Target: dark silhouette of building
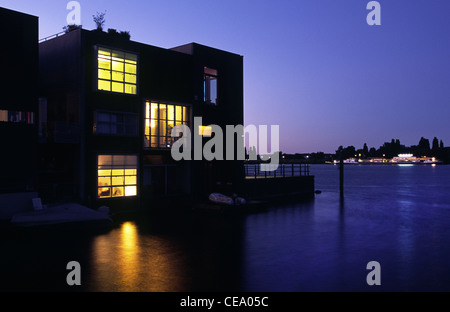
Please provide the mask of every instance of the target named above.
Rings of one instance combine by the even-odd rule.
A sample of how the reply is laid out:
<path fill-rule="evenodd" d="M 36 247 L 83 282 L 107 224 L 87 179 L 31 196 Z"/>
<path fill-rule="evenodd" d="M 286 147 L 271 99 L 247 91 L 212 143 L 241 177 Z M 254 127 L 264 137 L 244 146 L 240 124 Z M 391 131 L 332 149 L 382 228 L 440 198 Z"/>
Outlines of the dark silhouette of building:
<path fill-rule="evenodd" d="M 202 117 L 204 125 L 215 124 L 221 126 L 243 124 L 243 60 L 242 56 L 194 43 L 170 49 L 165 49 L 128 40 L 123 37 L 96 30 L 90 31 L 78 28 L 39 44 L 39 68 L 40 94 L 39 107 L 40 163 L 40 195 L 49 200 L 62 199 L 79 200 L 90 207 L 108 206 L 114 209 L 152 208 L 157 199 L 203 199 L 210 191 L 239 190 L 243 179 L 243 161 L 172 160 L 171 148 L 175 140 L 171 135 L 172 127 L 182 124 L 190 127 L 193 141 L 199 130 L 193 127 L 193 117 Z"/>
<path fill-rule="evenodd" d="M 0 160 L 1 165 L 0 176 L 0 193 L 10 193 L 32 191 L 36 185 L 37 149 L 37 127 L 35 122 L 38 102 L 38 18 L 33 16 L 9 10 L 4 8 L 0 8 L 0 32 L 2 41 L 0 52 L 1 67 L 2 75 L 0 75 L 0 92 L 1 96 L 0 107 L 0 134 L 2 146 Z"/>

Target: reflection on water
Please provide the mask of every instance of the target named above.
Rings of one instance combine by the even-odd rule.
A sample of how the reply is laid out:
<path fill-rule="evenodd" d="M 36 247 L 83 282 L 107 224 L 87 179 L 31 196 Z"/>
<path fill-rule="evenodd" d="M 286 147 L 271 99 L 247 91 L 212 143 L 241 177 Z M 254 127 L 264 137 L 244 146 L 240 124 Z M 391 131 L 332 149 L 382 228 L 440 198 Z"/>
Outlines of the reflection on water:
<path fill-rule="evenodd" d="M 185 265 L 183 261 L 183 257 L 178 254 L 180 251 L 176 249 L 176 244 L 167 241 L 162 237 L 147 235 L 140 235 L 135 222 L 126 221 L 109 233 L 95 237 L 92 246 L 92 254 L 95 273 L 88 284 L 88 290 L 97 291 L 153 291 L 158 292 L 183 290 L 180 284 L 184 277 L 181 271 Z"/>
<path fill-rule="evenodd" d="M 323 191 L 312 201 L 288 204 L 274 204 L 268 211 L 242 216 L 211 214 L 170 214 L 158 215 L 138 214 L 122 220 L 116 220 L 116 227 L 109 232 L 95 235 L 78 233 L 6 236 L 0 237 L 0 262 L 1 290 L 132 291 L 381 291 L 450 291 L 450 179 L 450 166 L 345 166 L 345 198 L 341 201 L 339 197 L 339 172 L 336 166 L 311 166 L 311 173 L 315 175 L 316 189 Z M 75 288 L 66 285 L 66 263 L 74 260 L 80 262 L 82 269 L 82 286 Z M 367 265 L 371 260 L 381 263 L 382 285 L 375 288 L 366 285 Z"/>

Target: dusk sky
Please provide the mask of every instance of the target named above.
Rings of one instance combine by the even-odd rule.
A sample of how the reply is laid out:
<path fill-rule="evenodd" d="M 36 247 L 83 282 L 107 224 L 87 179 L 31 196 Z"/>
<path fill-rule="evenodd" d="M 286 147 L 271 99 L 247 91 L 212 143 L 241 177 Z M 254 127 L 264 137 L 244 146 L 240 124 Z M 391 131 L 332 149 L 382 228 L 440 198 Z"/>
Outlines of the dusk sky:
<path fill-rule="evenodd" d="M 132 40 L 165 48 L 169 48 L 192 42 L 208 45 L 244 56 L 244 101 L 246 125 L 280 125 L 280 149 L 285 153 L 306 152 L 334 152 L 339 145 L 361 147 L 365 143 L 376 148 L 393 138 L 408 146 L 418 144 L 421 135 L 430 140 L 435 136 L 442 140 L 447 147 L 450 143 L 450 0 L 381 0 L 381 26 L 369 26 L 366 22 L 368 0 L 301 0 L 297 1 L 201 0 L 156 0 L 148 1 L 126 0 L 78 0 L 81 5 L 81 25 L 88 30 L 96 28 L 91 15 L 106 11 L 106 28 L 130 31 Z M 1 0 L 0 5 L 6 8 L 38 16 L 41 38 L 60 32 L 67 23 L 67 0 Z"/>

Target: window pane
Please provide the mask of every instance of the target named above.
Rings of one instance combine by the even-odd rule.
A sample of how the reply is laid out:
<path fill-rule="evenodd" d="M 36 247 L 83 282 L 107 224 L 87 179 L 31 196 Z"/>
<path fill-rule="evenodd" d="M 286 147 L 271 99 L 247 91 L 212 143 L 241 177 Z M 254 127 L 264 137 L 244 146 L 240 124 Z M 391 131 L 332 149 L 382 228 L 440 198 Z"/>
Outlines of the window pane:
<path fill-rule="evenodd" d="M 124 85 L 123 83 L 113 82 L 112 83 L 112 91 L 117 92 L 123 92 L 124 90 Z"/>
<path fill-rule="evenodd" d="M 160 121 L 159 126 L 159 131 L 160 131 L 159 135 L 161 136 L 165 136 L 167 135 L 166 128 L 166 122 L 164 121 Z"/>
<path fill-rule="evenodd" d="M 120 176 L 124 175 L 124 169 L 113 169 L 112 172 L 112 176 Z"/>
<path fill-rule="evenodd" d="M 124 177 L 122 176 L 113 176 L 112 179 L 112 185 L 117 186 L 125 185 L 124 184 Z"/>
<path fill-rule="evenodd" d="M 137 175 L 137 170 L 135 169 L 126 169 L 125 171 L 125 175 Z"/>
<path fill-rule="evenodd" d="M 101 166 L 111 166 L 112 164 L 112 155 L 99 155 L 98 158 L 98 165 Z"/>
<path fill-rule="evenodd" d="M 99 69 L 103 69 L 110 70 L 111 68 L 111 61 L 107 59 L 100 58 L 99 57 L 98 62 Z"/>
<path fill-rule="evenodd" d="M 151 118 L 157 119 L 158 117 L 158 104 L 156 103 L 151 103 Z"/>
<path fill-rule="evenodd" d="M 111 91 L 111 85 L 110 81 L 100 80 L 99 78 L 98 83 L 98 89 L 101 90 L 107 91 Z"/>
<path fill-rule="evenodd" d="M 119 197 L 124 196 L 124 187 L 122 186 L 120 187 L 114 187 L 112 188 L 113 190 L 112 196 L 115 197 Z"/>
<path fill-rule="evenodd" d="M 166 105 L 164 104 L 160 104 L 159 107 L 159 119 L 164 119 L 164 121 L 167 117 L 167 114 Z"/>
<path fill-rule="evenodd" d="M 98 196 L 99 198 L 110 197 L 111 195 L 111 189 L 109 188 L 101 187 L 103 188 L 98 188 Z"/>
<path fill-rule="evenodd" d="M 125 71 L 126 73 L 135 74 L 137 73 L 137 69 L 136 71 L 137 66 L 133 64 L 126 63 L 125 66 Z"/>
<path fill-rule="evenodd" d="M 136 84 L 136 75 L 129 74 L 125 74 L 125 82 L 129 83 Z"/>
<path fill-rule="evenodd" d="M 131 155 L 126 155 L 124 161 L 124 165 L 129 168 L 130 167 L 137 167 L 137 156 Z"/>
<path fill-rule="evenodd" d="M 96 129 L 98 134 L 110 134 L 111 132 L 111 125 L 108 123 L 98 123 L 97 125 L 97 129 Z"/>
<path fill-rule="evenodd" d="M 100 112 L 98 113 L 97 114 L 97 122 L 105 122 L 109 123 L 111 118 L 111 114 L 107 113 L 104 113 Z"/>
<path fill-rule="evenodd" d="M 176 119 L 177 121 L 181 121 L 182 119 L 182 110 L 181 106 L 176 106 Z"/>
<path fill-rule="evenodd" d="M 183 122 L 187 122 L 189 120 L 188 109 L 186 106 L 183 106 Z"/>
<path fill-rule="evenodd" d="M 157 122 L 155 119 L 152 119 L 150 123 L 151 129 L 151 135 L 158 135 Z"/>
<path fill-rule="evenodd" d="M 123 82 L 124 80 L 124 74 L 121 72 L 114 72 L 113 70 L 112 75 L 112 80 L 117 81 Z"/>
<path fill-rule="evenodd" d="M 126 186 L 125 189 L 125 196 L 136 196 L 137 192 L 137 187 L 135 186 Z"/>
<path fill-rule="evenodd" d="M 99 48 L 98 50 L 98 54 L 103 56 L 107 56 L 110 57 L 111 55 L 111 53 L 109 49 Z"/>
<path fill-rule="evenodd" d="M 111 170 L 107 170 L 101 169 L 103 170 L 98 170 L 98 174 L 99 178 L 101 176 L 111 176 Z"/>
<path fill-rule="evenodd" d="M 134 85 L 129 84 L 125 84 L 125 93 L 130 94 L 137 94 L 137 87 Z"/>
<path fill-rule="evenodd" d="M 125 176 L 125 185 L 136 185 L 137 179 L 136 175 L 132 176 Z"/>
<path fill-rule="evenodd" d="M 174 113 L 175 113 L 174 106 L 172 105 L 167 105 L 167 109 L 168 113 L 167 118 L 169 120 L 174 120 L 174 116 L 175 118 Z"/>
<path fill-rule="evenodd" d="M 110 177 L 99 177 L 98 180 L 98 186 L 109 186 L 111 185 L 111 181 Z"/>

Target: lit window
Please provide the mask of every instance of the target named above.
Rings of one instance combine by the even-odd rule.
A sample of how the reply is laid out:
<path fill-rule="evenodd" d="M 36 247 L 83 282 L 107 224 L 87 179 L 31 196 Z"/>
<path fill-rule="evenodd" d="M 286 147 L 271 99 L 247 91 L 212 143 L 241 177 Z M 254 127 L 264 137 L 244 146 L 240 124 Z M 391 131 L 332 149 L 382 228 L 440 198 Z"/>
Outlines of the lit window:
<path fill-rule="evenodd" d="M 206 67 L 204 67 L 204 102 L 208 104 L 212 104 L 217 105 L 217 81 L 218 79 L 217 74 L 217 70 Z"/>
<path fill-rule="evenodd" d="M 102 48 L 98 48 L 98 90 L 130 94 L 137 94 L 137 55 L 119 51 Z"/>
<path fill-rule="evenodd" d="M 209 137 L 211 137 L 212 133 L 212 127 L 210 126 L 204 126 L 200 125 L 199 128 L 199 135 Z"/>
<path fill-rule="evenodd" d="M 97 111 L 95 117 L 95 125 L 94 130 L 96 134 L 110 135 L 127 136 L 138 136 L 138 119 L 137 115 L 129 113 L 111 112 L 107 112 Z"/>
<path fill-rule="evenodd" d="M 34 113 L 32 112 L 11 111 L 5 110 L 0 110 L 0 122 L 21 123 L 27 124 L 30 125 L 34 124 Z"/>
<path fill-rule="evenodd" d="M 122 197 L 137 196 L 137 156 L 133 155 L 98 155 L 98 198 Z"/>
<path fill-rule="evenodd" d="M 172 137 L 171 134 L 173 128 L 178 125 L 184 125 L 189 126 L 189 107 L 185 106 L 160 103 L 158 102 L 152 102 L 146 101 L 145 140 L 145 148 L 170 148 L 177 138 Z"/>

